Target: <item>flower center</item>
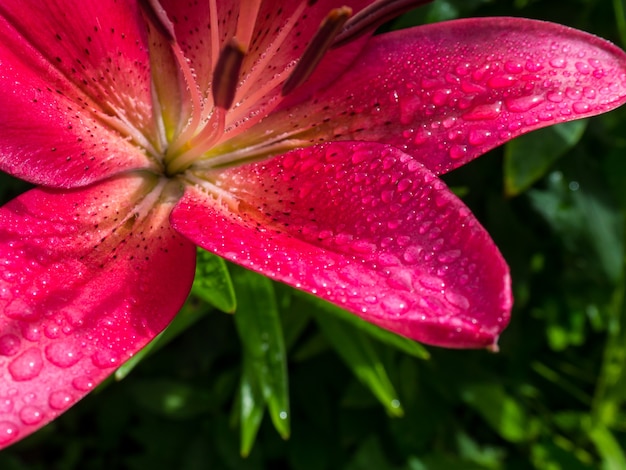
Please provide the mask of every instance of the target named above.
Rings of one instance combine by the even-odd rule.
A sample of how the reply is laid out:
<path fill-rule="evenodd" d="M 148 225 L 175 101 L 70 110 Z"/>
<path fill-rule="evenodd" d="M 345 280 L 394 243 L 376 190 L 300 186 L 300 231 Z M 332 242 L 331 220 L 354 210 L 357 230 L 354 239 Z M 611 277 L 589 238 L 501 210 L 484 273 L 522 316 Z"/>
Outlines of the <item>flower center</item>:
<path fill-rule="evenodd" d="M 239 14 L 233 36 L 224 39 L 220 27 L 217 0 L 209 0 L 211 56 L 206 58 L 212 71 L 209 83 L 202 85 L 176 37 L 174 25 L 158 0 L 139 0 L 147 23 L 167 46 L 167 54 L 171 63 L 167 72 L 177 78 L 169 81 L 154 75 L 162 73 L 159 67 L 153 67 L 154 113 L 158 129 L 153 148 L 153 157 L 160 161 L 168 177 L 192 170 L 204 171 L 232 166 L 263 158 L 312 143 L 290 138 L 287 134 L 263 141 L 257 139 L 232 139 L 237 133 L 237 127 L 252 120 L 257 122 L 278 105 L 282 99 L 300 87 L 312 74 L 329 49 L 345 45 L 400 13 L 431 0 L 378 0 L 352 17 L 352 9 L 345 6 L 331 10 L 323 20 L 298 60 L 287 64 L 282 71 L 274 72 L 272 60 L 299 21 L 304 21 L 306 8 L 312 7 L 315 2 L 310 0 L 300 2 L 276 33 L 268 47 L 255 60 L 244 75 L 241 67 L 249 55 L 262 0 L 245 1 L 246 14 Z M 171 103 L 172 83 L 177 83 L 181 96 L 175 118 L 166 112 Z"/>

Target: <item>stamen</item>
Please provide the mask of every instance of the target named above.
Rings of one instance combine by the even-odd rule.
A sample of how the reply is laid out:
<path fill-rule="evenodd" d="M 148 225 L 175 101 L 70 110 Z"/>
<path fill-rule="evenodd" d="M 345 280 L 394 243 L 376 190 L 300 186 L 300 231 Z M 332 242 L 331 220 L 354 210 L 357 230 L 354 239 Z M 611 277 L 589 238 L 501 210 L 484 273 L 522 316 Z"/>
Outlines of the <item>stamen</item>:
<path fill-rule="evenodd" d="M 100 112 L 94 112 L 94 115 L 108 126 L 116 130 L 123 136 L 127 136 L 139 146 L 146 150 L 147 154 L 151 157 L 156 157 L 158 153 L 150 141 L 145 137 L 143 133 L 136 128 L 132 123 L 116 110 L 114 116 Z"/>
<path fill-rule="evenodd" d="M 221 53 L 214 70 L 211 90 L 215 106 L 211 115 L 200 131 L 195 135 L 190 134 L 190 129 L 196 131 L 199 127 L 200 122 L 197 117 L 197 112 L 191 122 L 199 122 L 192 127 L 191 125 L 179 136 L 175 145 L 170 153 L 173 157 L 169 159 L 167 169 L 170 174 L 178 173 L 191 165 L 193 161 L 213 146 L 223 133 L 225 127 L 226 111 L 231 107 L 234 100 L 245 52 L 242 46 L 234 36 L 225 46 Z M 183 147 L 189 148 L 178 154 Z"/>
<path fill-rule="evenodd" d="M 318 30 L 308 45 L 296 66 L 283 85 L 281 92 L 283 96 L 287 95 L 304 82 L 313 72 L 352 13 L 352 9 L 346 6 L 333 9 L 322 22 Z"/>
<path fill-rule="evenodd" d="M 194 137 L 186 146 L 187 150 L 177 155 L 168 162 L 166 170 L 168 174 L 178 174 L 191 166 L 201 155 L 209 150 L 221 136 L 224 133 L 226 109 L 220 107 L 216 107 L 208 123 L 199 134 Z"/>
<path fill-rule="evenodd" d="M 185 128 L 171 145 L 169 149 L 169 153 L 176 152 L 193 134 L 200 125 L 202 112 L 202 98 L 196 82 L 195 77 L 183 52 L 175 37 L 174 27 L 158 0 L 140 0 L 139 4 L 147 18 L 148 22 L 152 25 L 166 38 L 179 65 L 189 91 L 192 107 L 190 121 Z"/>
<path fill-rule="evenodd" d="M 215 105 L 223 109 L 230 109 L 234 100 L 242 65 L 245 54 L 245 49 L 237 39 L 233 37 L 225 46 L 221 53 L 214 70 L 212 84 L 212 93 Z"/>
<path fill-rule="evenodd" d="M 194 162 L 194 168 L 204 170 L 218 169 L 222 167 L 230 167 L 264 159 L 271 156 L 285 153 L 296 148 L 310 145 L 310 140 L 297 138 L 299 132 L 283 133 L 270 141 L 232 150 L 230 152 L 219 148 L 213 149 L 216 155 L 205 159 Z"/>
<path fill-rule="evenodd" d="M 347 21 L 343 29 L 336 37 L 334 42 L 331 47 L 334 48 L 340 47 L 374 30 L 386 22 L 391 20 L 402 14 L 420 6 L 429 3 L 434 0 L 378 0 L 373 3 L 359 12 Z"/>
<path fill-rule="evenodd" d="M 262 1 L 260 0 L 249 0 L 240 2 L 240 8 L 236 32 L 235 36 L 248 52 L 250 45 L 255 26 Z"/>
<path fill-rule="evenodd" d="M 211 61 L 212 69 L 214 69 L 220 53 L 220 43 L 219 24 L 218 11 L 217 7 L 216 0 L 211 0 L 209 1 L 211 40 Z"/>
<path fill-rule="evenodd" d="M 240 102 L 247 101 L 247 94 L 254 85 L 258 86 L 255 79 L 264 72 L 267 66 L 273 58 L 278 50 L 283 44 L 289 34 L 295 25 L 301 18 L 302 14 L 308 5 L 308 2 L 303 1 L 298 6 L 288 20 L 284 24 L 269 46 L 265 51 L 259 53 L 260 60 L 255 63 L 250 71 L 241 81 L 241 85 L 237 91 L 236 97 L 236 101 Z M 264 85 L 261 87 L 268 92 L 271 91 Z M 256 91 L 255 96 L 259 93 Z"/>

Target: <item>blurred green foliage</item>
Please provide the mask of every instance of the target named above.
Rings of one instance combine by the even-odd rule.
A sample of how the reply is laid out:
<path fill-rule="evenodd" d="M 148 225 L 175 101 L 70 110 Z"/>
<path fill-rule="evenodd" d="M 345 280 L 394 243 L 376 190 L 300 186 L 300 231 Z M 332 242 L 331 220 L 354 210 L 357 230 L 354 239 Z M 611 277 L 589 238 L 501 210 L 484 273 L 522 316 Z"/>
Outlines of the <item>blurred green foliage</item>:
<path fill-rule="evenodd" d="M 511 266 L 516 302 L 512 323 L 501 337 L 499 354 L 426 348 L 379 330 L 324 303 L 203 254 L 191 297 L 176 321 L 143 355 L 115 374 L 120 383 L 109 381 L 49 426 L 0 454 L 1 470 L 170 469 L 225 469 L 468 470 L 527 469 L 557 470 L 626 469 L 626 279 L 624 275 L 624 215 L 626 211 L 626 109 L 605 116 L 524 137 L 446 176 L 492 235 Z M 623 0 L 439 0 L 394 22 L 393 28 L 465 16 L 506 15 L 545 19 L 577 27 L 626 45 L 626 23 Z M 0 197 L 4 202 L 26 188 L 2 176 Z M 238 308 L 235 317 L 220 312 Z"/>

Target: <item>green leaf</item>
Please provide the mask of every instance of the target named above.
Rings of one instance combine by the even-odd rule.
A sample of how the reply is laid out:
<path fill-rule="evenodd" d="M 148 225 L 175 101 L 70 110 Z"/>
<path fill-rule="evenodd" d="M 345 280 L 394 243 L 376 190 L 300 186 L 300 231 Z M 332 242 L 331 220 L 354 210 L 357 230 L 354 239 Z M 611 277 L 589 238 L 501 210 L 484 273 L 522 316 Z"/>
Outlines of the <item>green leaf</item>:
<path fill-rule="evenodd" d="M 594 426 L 589 432 L 589 436 L 595 445 L 598 452 L 604 459 L 604 464 L 603 469 L 608 470 L 622 470 L 626 468 L 626 457 L 620 443 L 611 432 L 610 430 L 603 426 Z"/>
<path fill-rule="evenodd" d="M 526 440 L 533 431 L 526 413 L 524 409 L 517 401 L 507 394 L 502 386 L 496 383 L 476 383 L 465 385 L 461 391 L 461 398 L 471 407 L 476 410 L 495 431 L 504 439 L 511 442 L 520 442 Z"/>
<path fill-rule="evenodd" d="M 198 248 L 197 255 L 196 273 L 191 292 L 223 312 L 231 313 L 235 311 L 236 307 L 236 299 L 231 279 L 225 262 L 223 259 L 204 250 Z"/>
<path fill-rule="evenodd" d="M 331 343 L 345 363 L 362 383 L 369 388 L 372 392 L 385 407 L 388 413 L 393 416 L 402 416 L 404 412 L 400 404 L 398 397 L 380 358 L 369 337 L 361 331 L 351 327 L 344 322 L 327 315 L 318 315 L 316 319 L 327 340 Z"/>
<path fill-rule="evenodd" d="M 240 411 L 240 424 L 241 428 L 240 435 L 241 442 L 240 447 L 240 452 L 243 457 L 247 457 L 250 453 L 254 444 L 264 413 L 266 406 L 262 390 L 252 365 L 252 359 L 248 354 L 244 354 L 243 361 L 243 368 L 239 391 Z"/>
<path fill-rule="evenodd" d="M 428 359 L 431 355 L 422 345 L 414 341 L 383 329 L 364 320 L 356 315 L 349 312 L 321 299 L 299 292 L 297 295 L 314 308 L 309 311 L 319 319 L 319 312 L 325 315 L 330 314 L 332 317 L 339 318 L 362 331 L 378 341 L 395 348 L 414 357 L 421 359 Z"/>
<path fill-rule="evenodd" d="M 268 278 L 233 266 L 233 278 L 237 292 L 238 304 L 235 321 L 245 352 L 250 358 L 250 366 L 256 376 L 269 410 L 271 418 L 275 428 L 284 439 L 288 438 L 290 433 L 289 404 L 286 350 L 274 291 L 272 283 Z"/>
<path fill-rule="evenodd" d="M 621 277 L 624 248 L 624 218 L 606 190 L 607 183 L 598 171 L 581 157 L 576 157 L 566 169 L 566 173 L 553 172 L 548 179 L 548 186 L 546 190 L 532 190 L 527 193 L 535 210 L 542 215 L 563 241 L 566 246 L 574 255 L 580 256 L 592 249 L 596 257 L 587 255 L 586 259 L 597 264 L 610 281 L 615 282 Z M 592 270 L 587 268 L 588 273 Z"/>
<path fill-rule="evenodd" d="M 174 339 L 207 314 L 211 309 L 208 305 L 193 299 L 189 299 L 167 328 L 158 335 L 142 349 L 116 370 L 114 377 L 118 381 L 124 379 L 143 359 L 164 346 Z"/>
<path fill-rule="evenodd" d="M 181 419 L 187 419 L 210 411 L 214 405 L 211 395 L 205 388 L 193 386 L 184 382 L 166 379 L 151 379 L 147 380 L 135 380 L 129 387 L 132 396 L 138 404 L 154 413 L 170 418 Z"/>
<path fill-rule="evenodd" d="M 504 166 L 504 181 L 506 194 L 510 196 L 518 195 L 547 173 L 552 164 L 578 143 L 583 134 L 587 124 L 586 119 L 564 123 L 538 130 L 532 133 L 521 136 L 508 143 L 505 147 Z"/>

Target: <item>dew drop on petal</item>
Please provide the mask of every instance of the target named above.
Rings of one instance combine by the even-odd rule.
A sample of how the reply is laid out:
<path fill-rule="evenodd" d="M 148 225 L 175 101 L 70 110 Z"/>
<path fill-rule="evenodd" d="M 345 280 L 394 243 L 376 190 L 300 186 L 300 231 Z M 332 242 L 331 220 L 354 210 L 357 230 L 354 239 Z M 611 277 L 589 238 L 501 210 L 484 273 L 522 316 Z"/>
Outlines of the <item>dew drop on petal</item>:
<path fill-rule="evenodd" d="M 499 101 L 494 103 L 489 104 L 485 104 L 479 105 L 470 110 L 462 116 L 463 119 L 472 121 L 485 120 L 492 120 L 498 118 L 502 110 L 502 102 Z"/>
<path fill-rule="evenodd" d="M 38 376 L 43 366 L 43 359 L 40 350 L 36 348 L 30 348 L 25 351 L 14 359 L 9 365 L 9 371 L 14 380 L 19 381 L 25 381 L 30 380 Z"/>
<path fill-rule="evenodd" d="M 525 112 L 539 105 L 544 102 L 543 98 L 539 96 L 526 96 L 524 97 L 514 98 L 505 100 L 505 104 L 508 109 L 513 112 Z"/>
<path fill-rule="evenodd" d="M 574 112 L 581 114 L 589 112 L 590 107 L 587 103 L 581 102 L 575 102 L 572 107 L 573 107 Z"/>
<path fill-rule="evenodd" d="M 565 68 L 567 64 L 565 59 L 563 58 L 555 58 L 549 61 L 550 65 L 555 68 Z"/>
<path fill-rule="evenodd" d="M 100 369 L 104 369 L 119 366 L 120 361 L 118 355 L 111 351 L 100 350 L 93 354 L 92 359 L 93 364 Z"/>
<path fill-rule="evenodd" d="M 4 310 L 4 314 L 10 318 L 15 320 L 32 321 L 37 319 L 39 315 L 33 311 L 31 307 L 22 300 L 20 299 L 14 299 Z"/>
<path fill-rule="evenodd" d="M 467 146 L 463 145 L 455 145 L 450 148 L 449 153 L 451 158 L 454 159 L 460 159 L 466 156 L 467 154 Z"/>
<path fill-rule="evenodd" d="M 469 143 L 472 145 L 480 145 L 486 143 L 490 136 L 491 136 L 491 132 L 487 130 L 476 129 L 470 131 L 469 136 Z"/>
<path fill-rule="evenodd" d="M 0 413 L 10 413 L 13 409 L 14 404 L 12 399 L 7 397 L 2 397 L 4 398 L 0 398 Z"/>
<path fill-rule="evenodd" d="M 46 358 L 52 363 L 58 367 L 67 368 L 77 363 L 80 358 L 80 353 L 72 347 L 62 343 L 51 343 L 46 347 L 45 352 Z"/>
<path fill-rule="evenodd" d="M 0 421 L 0 444 L 4 445 L 16 439 L 19 433 L 19 429 L 17 425 L 9 421 Z"/>
<path fill-rule="evenodd" d="M 409 264 L 414 264 L 420 261 L 420 255 L 422 251 L 422 248 L 416 245 L 412 245 L 407 248 L 403 255 L 403 260 Z"/>
<path fill-rule="evenodd" d="M 13 334 L 7 334 L 0 337 L 0 355 L 5 356 L 11 356 L 15 355 L 19 351 L 20 345 L 20 341 L 19 337 Z"/>
<path fill-rule="evenodd" d="M 461 294 L 454 292 L 450 290 L 446 290 L 445 294 L 445 298 L 453 305 L 463 310 L 467 310 L 470 305 L 469 301 L 466 297 Z"/>
<path fill-rule="evenodd" d="M 49 404 L 51 408 L 58 410 L 62 410 L 70 406 L 74 402 L 74 397 L 71 393 L 67 391 L 62 390 L 53 392 L 49 396 Z"/>
<path fill-rule="evenodd" d="M 33 342 L 38 342 L 41 337 L 41 329 L 37 324 L 31 323 L 22 322 L 20 326 L 21 333 L 26 340 Z"/>
<path fill-rule="evenodd" d="M 20 420 L 26 425 L 35 425 L 42 421 L 44 417 L 43 411 L 39 408 L 31 405 L 28 405 L 23 407 L 19 414 Z"/>
<path fill-rule="evenodd" d="M 384 298 L 381 303 L 383 309 L 388 313 L 394 315 L 399 316 L 405 313 L 409 310 L 409 304 L 406 300 L 401 297 L 392 294 Z"/>
<path fill-rule="evenodd" d="M 430 290 L 439 292 L 446 286 L 443 280 L 437 277 L 433 276 L 421 276 L 419 279 L 419 283 L 425 288 Z"/>
<path fill-rule="evenodd" d="M 89 391 L 93 389 L 95 385 L 94 381 L 88 376 L 79 377 L 75 378 L 72 382 L 72 386 L 77 390 L 83 392 Z"/>
<path fill-rule="evenodd" d="M 376 296 L 372 295 L 369 295 L 364 297 L 364 301 L 367 303 L 371 304 L 375 304 L 378 300 Z"/>

